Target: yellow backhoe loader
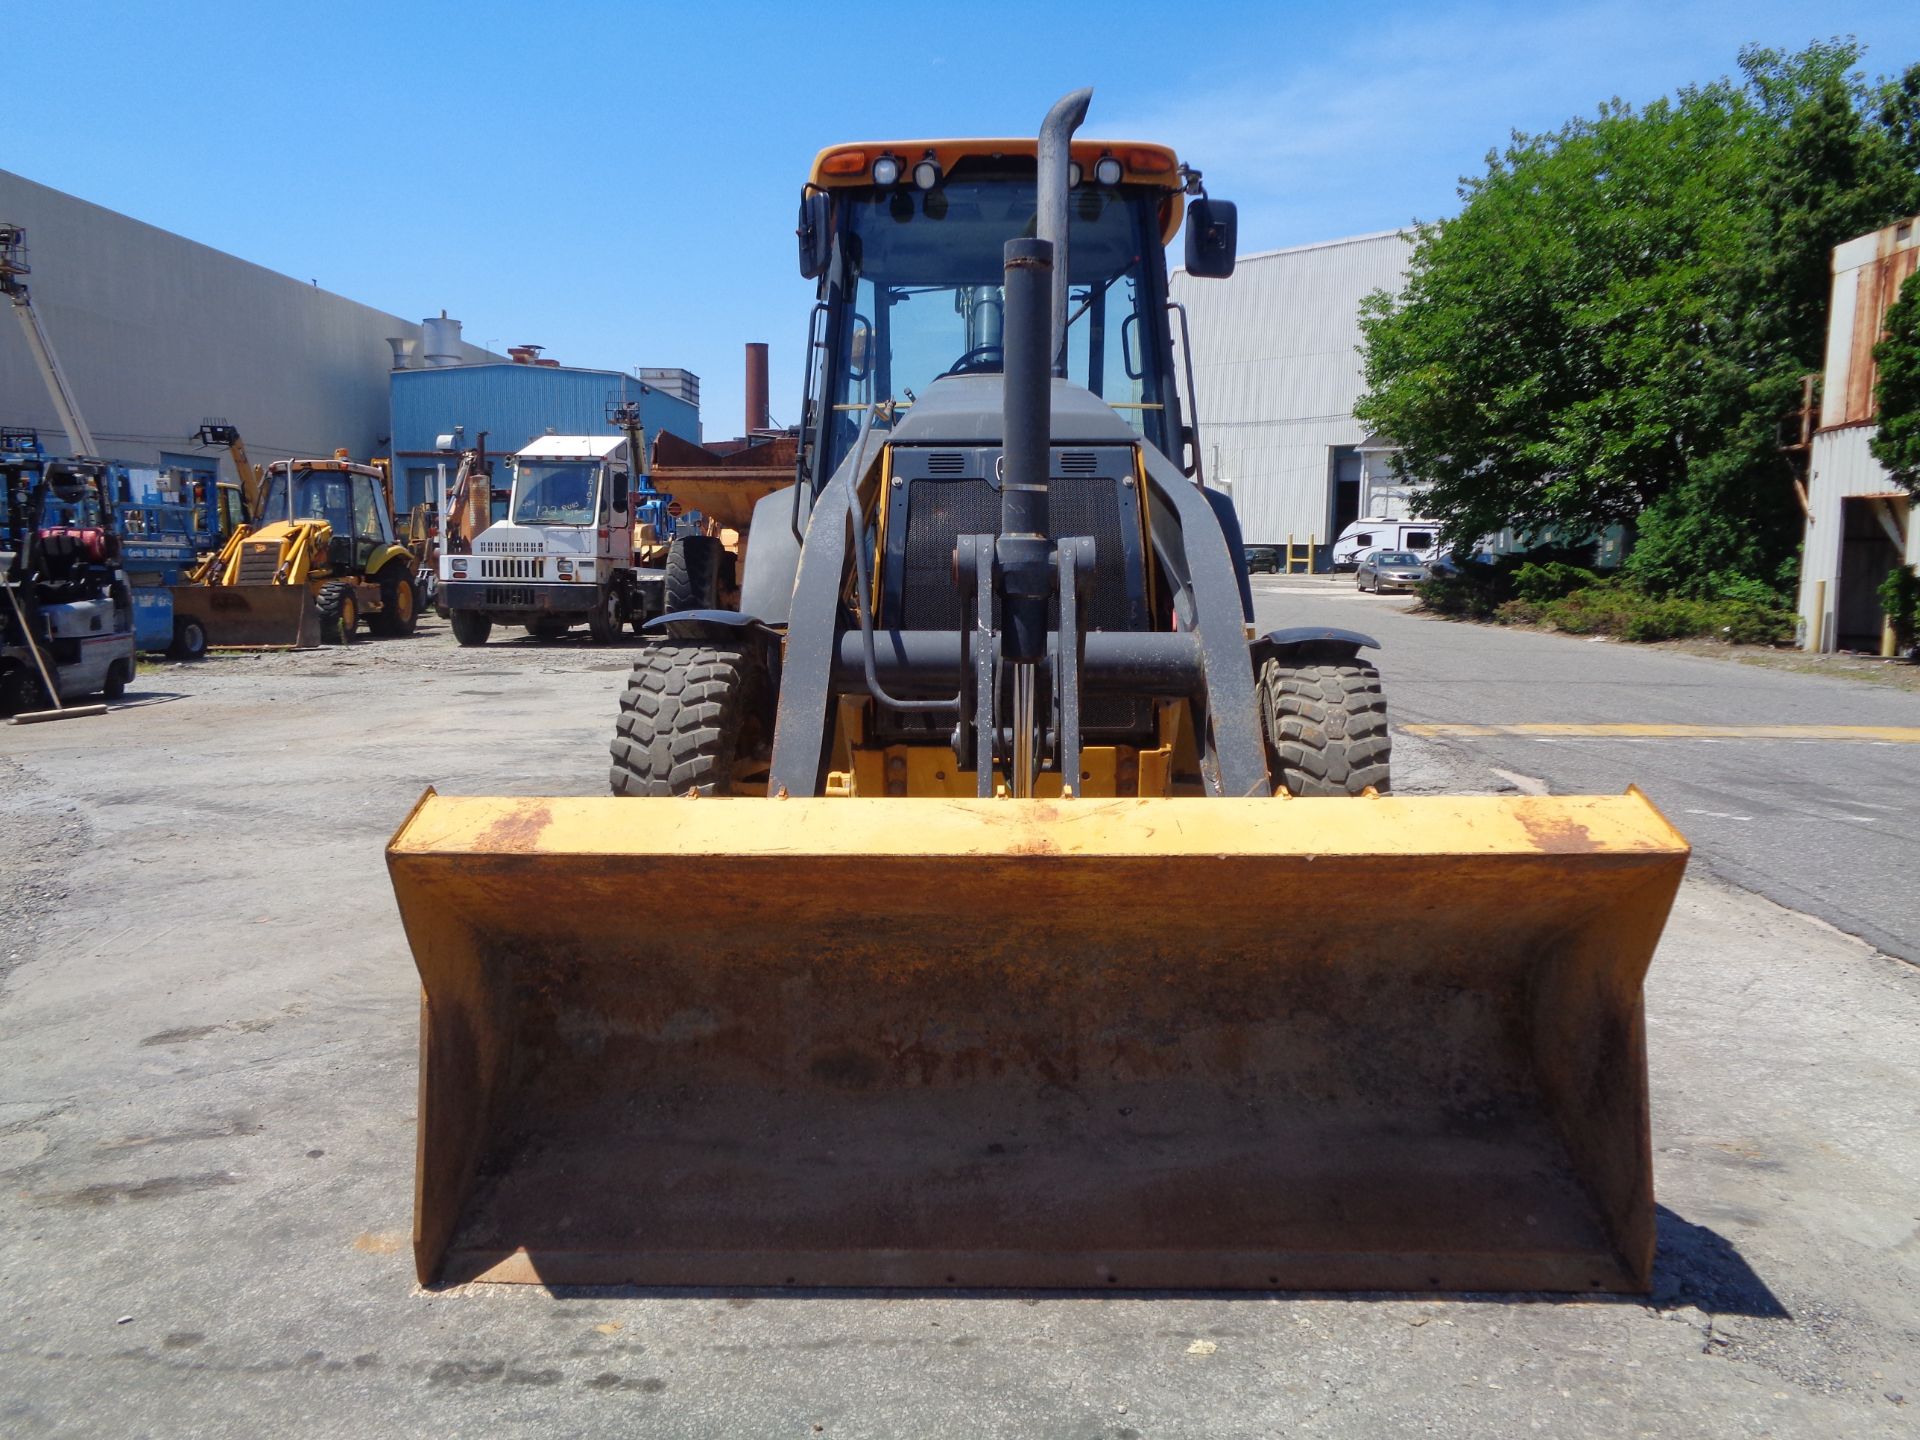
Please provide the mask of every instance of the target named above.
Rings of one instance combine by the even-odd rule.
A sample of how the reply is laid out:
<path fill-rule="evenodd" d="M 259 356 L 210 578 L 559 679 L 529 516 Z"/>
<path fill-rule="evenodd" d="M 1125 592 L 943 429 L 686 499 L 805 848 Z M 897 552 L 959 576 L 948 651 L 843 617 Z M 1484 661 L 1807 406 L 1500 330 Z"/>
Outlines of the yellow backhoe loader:
<path fill-rule="evenodd" d="M 351 643 L 363 618 L 376 634 L 411 635 L 417 622 L 416 563 L 410 551 L 395 538 L 388 472 L 380 466 L 352 463 L 341 450 L 332 459 L 277 460 L 261 473 L 249 520 L 173 594 L 175 616 L 200 621 L 211 647 L 294 648 L 310 645 Z"/>
<path fill-rule="evenodd" d="M 1185 223 L 1188 274 L 1224 278 L 1234 265 L 1235 214 L 1164 146 L 1074 139 L 1090 91 L 1056 104 L 1038 139 L 856 143 L 821 152 L 802 195 L 800 269 L 819 286 L 796 482 L 755 507 L 737 608 L 661 616 L 620 700 L 609 798 L 424 798 L 390 842 L 389 869 L 424 990 L 414 1251 L 421 1280 L 580 1284 L 1644 1290 L 1655 1238 L 1641 985 L 1689 852 L 1644 797 L 1394 798 L 1385 707 L 1369 637 L 1314 626 L 1259 632 L 1231 503 L 1202 483 L 1190 377 L 1180 382 L 1163 249 Z"/>

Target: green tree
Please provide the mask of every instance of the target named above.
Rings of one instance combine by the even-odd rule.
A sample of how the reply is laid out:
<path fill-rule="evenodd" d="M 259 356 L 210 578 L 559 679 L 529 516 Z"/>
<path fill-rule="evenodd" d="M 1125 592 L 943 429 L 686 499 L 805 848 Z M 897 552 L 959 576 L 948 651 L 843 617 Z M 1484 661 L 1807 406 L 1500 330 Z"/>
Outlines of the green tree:
<path fill-rule="evenodd" d="M 1858 47 L 1838 41 L 1789 56 L 1754 48 L 1741 53 L 1742 79 L 1686 89 L 1637 111 L 1617 100 L 1547 136 L 1520 136 L 1488 158 L 1487 174 L 1462 181 L 1460 215 L 1419 229 L 1406 288 L 1369 298 L 1363 318 L 1367 388 L 1360 418 L 1398 442 L 1405 473 L 1429 482 L 1427 509 L 1458 539 L 1514 526 L 1586 534 L 1616 522 L 1638 528 L 1630 569 L 1648 590 L 1713 595 L 1782 587 L 1790 581 L 1800 530 L 1777 428 L 1823 351 L 1830 246 L 1920 206 L 1920 66 L 1874 88 L 1854 73 Z"/>
<path fill-rule="evenodd" d="M 1906 279 L 1896 303 L 1889 309 L 1885 322 L 1886 334 L 1875 348 L 1877 429 L 1869 448 L 1897 482 L 1920 494 L 1920 272 Z"/>

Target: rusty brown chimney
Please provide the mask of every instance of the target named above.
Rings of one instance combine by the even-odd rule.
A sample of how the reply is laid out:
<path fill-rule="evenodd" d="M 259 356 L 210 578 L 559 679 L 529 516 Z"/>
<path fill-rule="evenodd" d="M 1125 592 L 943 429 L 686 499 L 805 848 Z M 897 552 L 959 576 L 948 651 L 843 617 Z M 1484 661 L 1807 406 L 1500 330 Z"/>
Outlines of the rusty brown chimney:
<path fill-rule="evenodd" d="M 770 428 L 769 397 L 768 344 L 764 342 L 748 342 L 745 347 L 746 370 L 745 381 L 745 435 Z"/>

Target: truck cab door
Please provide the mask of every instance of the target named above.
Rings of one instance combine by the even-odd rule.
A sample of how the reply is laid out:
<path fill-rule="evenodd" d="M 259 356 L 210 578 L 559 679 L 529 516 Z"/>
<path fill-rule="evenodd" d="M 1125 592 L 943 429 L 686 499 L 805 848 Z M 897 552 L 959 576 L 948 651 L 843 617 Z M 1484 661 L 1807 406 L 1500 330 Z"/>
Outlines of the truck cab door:
<path fill-rule="evenodd" d="M 601 550 L 601 555 L 623 569 L 631 565 L 633 552 L 632 529 L 634 501 L 629 473 L 625 467 L 610 467 L 605 487 L 602 512 L 603 530 L 607 537 Z"/>

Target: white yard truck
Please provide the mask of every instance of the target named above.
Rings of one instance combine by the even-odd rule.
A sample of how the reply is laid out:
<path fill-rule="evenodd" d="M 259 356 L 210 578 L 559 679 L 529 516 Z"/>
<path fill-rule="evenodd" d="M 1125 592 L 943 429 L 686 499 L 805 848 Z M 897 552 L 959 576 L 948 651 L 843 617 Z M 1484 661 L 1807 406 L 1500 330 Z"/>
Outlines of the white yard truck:
<path fill-rule="evenodd" d="M 484 645 L 495 624 L 524 626 L 538 638 L 553 639 L 584 623 L 597 643 L 611 641 L 625 622 L 636 628 L 664 608 L 664 568 L 643 567 L 636 562 L 636 507 L 652 498 L 637 484 L 626 435 L 548 435 L 538 437 L 511 457 L 512 495 L 507 518 L 474 536 L 470 554 L 444 553 L 439 560 L 439 603 L 446 607 L 456 639 L 464 646 Z"/>

